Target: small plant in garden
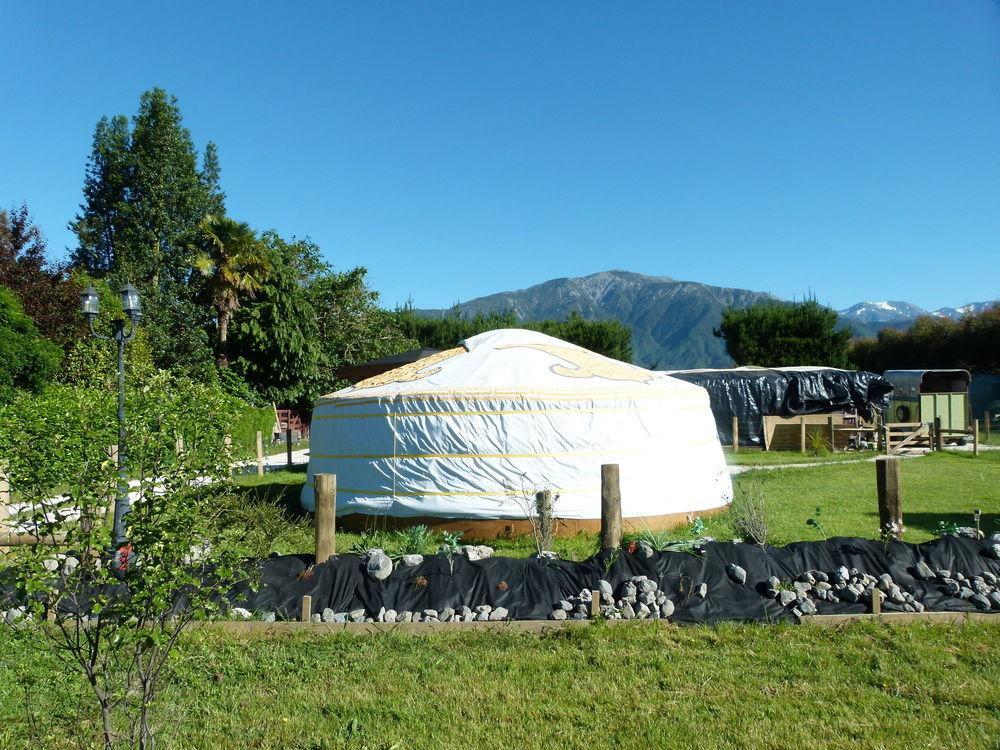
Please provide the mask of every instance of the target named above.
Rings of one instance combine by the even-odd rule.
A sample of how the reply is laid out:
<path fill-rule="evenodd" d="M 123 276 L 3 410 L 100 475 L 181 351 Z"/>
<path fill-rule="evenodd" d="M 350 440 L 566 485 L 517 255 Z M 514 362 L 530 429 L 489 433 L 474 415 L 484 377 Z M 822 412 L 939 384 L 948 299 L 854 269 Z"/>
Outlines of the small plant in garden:
<path fill-rule="evenodd" d="M 496 585 L 497 590 L 503 592 L 507 591 L 509 588 L 509 584 L 504 580 L 500 580 Z"/>
<path fill-rule="evenodd" d="M 442 544 L 440 545 L 439 552 L 445 555 L 448 559 L 450 572 L 453 572 L 453 556 L 459 553 L 461 549 L 461 543 L 462 532 L 444 532 L 442 535 Z"/>
<path fill-rule="evenodd" d="M 536 485 L 529 482 L 526 474 L 521 474 L 521 488 L 506 487 L 504 493 L 508 500 L 519 508 L 531 527 L 536 554 L 552 550 L 556 523 L 555 506 L 561 496 L 550 488 L 543 485 Z"/>
<path fill-rule="evenodd" d="M 359 535 L 358 539 L 353 542 L 349 550 L 352 554 L 359 555 L 363 555 L 371 549 L 385 549 L 390 546 L 390 539 L 385 532 L 374 530 L 366 530 Z"/>
<path fill-rule="evenodd" d="M 809 432 L 809 450 L 812 455 L 817 457 L 826 456 L 829 452 L 830 444 L 823 432 L 817 429 Z"/>
<path fill-rule="evenodd" d="M 440 552 L 449 556 L 460 553 L 461 545 L 462 532 L 444 532 L 442 535 L 442 543 L 439 548 Z"/>
<path fill-rule="evenodd" d="M 940 537 L 957 534 L 959 527 L 957 523 L 949 521 L 939 521 L 937 528 L 937 535 Z"/>
<path fill-rule="evenodd" d="M 706 524 L 700 516 L 696 516 L 690 526 L 690 534 L 696 537 L 701 536 L 704 534 L 706 528 Z"/>
<path fill-rule="evenodd" d="M 744 539 L 749 540 L 762 547 L 767 546 L 768 532 L 763 485 L 758 481 L 751 480 L 738 486 L 730 507 L 730 514 L 734 530 Z"/>
<path fill-rule="evenodd" d="M 879 538 L 883 543 L 885 552 L 887 552 L 890 544 L 899 539 L 901 535 L 906 531 L 900 522 L 894 521 L 883 523 L 879 529 Z"/>
<path fill-rule="evenodd" d="M 424 576 L 420 575 L 415 577 L 412 582 L 413 589 L 421 589 L 425 588 L 428 584 L 428 579 Z"/>
<path fill-rule="evenodd" d="M 806 525 L 814 528 L 825 540 L 828 536 L 827 531 L 821 520 L 822 514 L 821 507 L 817 506 L 815 509 L 814 515 L 806 520 Z"/>
<path fill-rule="evenodd" d="M 398 531 L 394 536 L 395 546 L 400 554 L 422 554 L 428 550 L 432 545 L 433 539 L 433 534 L 426 525 L 420 524 Z"/>

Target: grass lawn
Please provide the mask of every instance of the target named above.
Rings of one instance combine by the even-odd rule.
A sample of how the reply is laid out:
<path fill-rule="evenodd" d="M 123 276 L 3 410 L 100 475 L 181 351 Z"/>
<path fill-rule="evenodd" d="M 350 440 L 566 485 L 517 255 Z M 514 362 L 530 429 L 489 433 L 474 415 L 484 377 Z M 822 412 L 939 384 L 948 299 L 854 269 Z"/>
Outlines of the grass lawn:
<path fill-rule="evenodd" d="M 504 747 L 511 748 L 669 747 L 768 748 L 997 748 L 1000 735 L 1000 624 L 886 626 L 867 622 L 830 630 L 806 626 L 739 624 L 679 627 L 637 623 L 601 624 L 538 636 L 497 630 L 433 634 L 234 636 L 201 630 L 183 638 L 155 712 L 162 748 L 370 748 Z M 0 629 L 0 748 L 97 748 L 98 726 L 86 683 L 52 653 L 38 648 L 39 631 Z M 773 543 L 820 538 L 822 532 L 804 521 L 817 516 L 827 535 L 876 536 L 874 465 L 835 462 L 819 467 L 751 471 L 736 478 L 737 492 L 765 492 Z M 973 507 L 983 508 L 985 530 L 1000 529 L 1000 453 L 980 455 L 944 453 L 903 461 L 904 518 L 911 542 L 932 538 L 940 520 L 969 524 Z M 297 507 L 303 471 L 241 477 L 235 508 L 242 522 L 267 528 L 276 552 L 309 552 L 313 547 L 311 518 Z M 586 558 L 597 546 L 593 535 L 560 540 L 557 549 L 566 557 Z M 526 555 L 533 549 L 526 539 L 488 540 L 501 554 Z M 726 539 L 733 533 L 727 514 L 706 520 L 705 532 Z M 340 550 L 379 540 L 354 534 L 339 534 Z M 686 527 L 666 536 L 686 539 L 694 532 Z"/>
<path fill-rule="evenodd" d="M 663 628 L 639 622 L 622 627 L 595 626 L 536 636 L 506 632 L 360 636 L 224 637 L 218 634 L 190 633 L 183 642 L 155 714 L 162 748 L 402 748 L 487 747 L 518 748 L 664 747 L 715 748 L 995 748 L 1000 731 L 1000 660 L 995 649 L 1000 632 L 995 625 L 890 627 L 863 623 L 836 630 L 793 626 L 731 625 Z M 93 748 L 97 729 L 83 680 L 68 677 L 60 663 L 0 634 L 0 748 Z"/>
<path fill-rule="evenodd" d="M 808 452 L 804 454 L 793 451 L 765 451 L 753 449 L 742 449 L 736 453 L 726 451 L 727 463 L 731 465 L 751 466 L 810 463 L 833 463 L 847 461 L 858 461 L 870 459 L 880 454 L 873 451 L 843 451 L 832 453 L 824 450 L 819 456 Z"/>
<path fill-rule="evenodd" d="M 733 478 L 736 492 L 762 491 L 765 495 L 771 542 L 777 545 L 799 540 L 817 540 L 827 536 L 878 537 L 878 525 L 874 463 L 849 463 L 831 459 L 822 466 L 751 471 Z M 906 540 L 920 542 L 936 536 L 941 521 L 971 526 L 974 507 L 983 511 L 982 528 L 988 532 L 1000 530 L 1000 451 L 985 451 L 977 458 L 968 453 L 943 452 L 902 461 Z M 237 480 L 244 495 L 248 523 L 257 523 L 260 515 L 267 515 L 274 528 L 272 550 L 282 553 L 309 552 L 313 547 L 312 517 L 299 509 L 298 499 L 305 472 L 272 472 L 261 478 L 251 475 Z M 585 559 L 597 549 L 597 535 L 580 535 L 556 541 L 556 551 L 568 559 Z M 394 543 L 391 535 L 374 532 L 367 536 L 338 532 L 338 550 L 347 551 L 354 545 L 383 546 L 390 551 Z M 491 544 L 501 555 L 526 556 L 535 550 L 527 537 L 508 539 L 467 540 Z M 705 518 L 705 533 L 720 539 L 731 539 L 735 534 L 728 514 Z M 692 529 L 685 527 L 658 536 L 663 540 L 692 538 Z M 432 553 L 439 540 L 430 540 L 423 551 Z M 810 517 L 819 520 L 820 528 L 805 524 Z"/>

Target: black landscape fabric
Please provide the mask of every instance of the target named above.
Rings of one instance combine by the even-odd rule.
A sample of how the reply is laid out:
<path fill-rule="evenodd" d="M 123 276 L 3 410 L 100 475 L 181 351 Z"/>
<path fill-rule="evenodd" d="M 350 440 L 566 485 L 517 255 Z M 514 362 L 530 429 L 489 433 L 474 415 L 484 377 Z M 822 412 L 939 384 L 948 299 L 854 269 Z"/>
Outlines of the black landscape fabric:
<path fill-rule="evenodd" d="M 704 387 L 709 393 L 711 409 L 715 418 L 720 441 L 725 445 L 732 444 L 732 417 L 738 417 L 740 446 L 763 446 L 762 416 L 796 416 L 853 409 L 866 419 L 873 419 L 876 410 L 885 411 L 892 385 L 881 376 L 871 372 L 821 368 L 796 370 L 749 368 L 744 369 L 679 371 L 667 373 L 673 377 Z"/>
<path fill-rule="evenodd" d="M 361 557 L 340 555 L 310 569 L 310 556 L 279 556 L 263 561 L 261 586 L 256 592 L 245 588 L 231 593 L 231 602 L 257 612 L 273 611 L 279 618 L 298 619 L 302 595 L 310 594 L 315 614 L 327 608 L 339 613 L 363 608 L 369 616 L 376 616 L 383 607 L 401 612 L 488 605 L 506 608 L 512 620 L 546 619 L 559 602 L 594 588 L 603 577 L 615 587 L 640 574 L 654 580 L 675 604 L 674 621 L 711 623 L 723 620 L 766 621 L 795 619 L 791 609 L 762 594 L 771 575 L 788 582 L 806 571 L 832 572 L 842 566 L 875 576 L 888 572 L 901 589 L 912 594 L 930 611 L 976 611 L 973 603 L 945 594 L 939 582 L 921 580 L 914 575 L 914 566 L 921 560 L 934 570 L 958 572 L 969 578 L 988 571 L 1000 577 L 1000 562 L 989 557 L 990 543 L 947 535 L 919 545 L 854 538 L 835 538 L 820 542 L 797 542 L 781 548 L 717 542 L 708 543 L 697 552 L 607 553 L 579 562 L 533 558 L 494 557 L 472 562 L 463 555 L 434 555 L 415 567 L 396 566 L 389 578 L 378 582 L 367 575 Z M 819 614 L 865 613 L 870 604 L 816 601 Z M 726 573 L 727 563 L 735 563 L 747 572 L 746 584 L 739 584 Z M 708 584 L 705 598 L 691 592 L 701 583 Z M 882 604 L 884 611 L 902 611 L 902 607 L 887 601 Z"/>

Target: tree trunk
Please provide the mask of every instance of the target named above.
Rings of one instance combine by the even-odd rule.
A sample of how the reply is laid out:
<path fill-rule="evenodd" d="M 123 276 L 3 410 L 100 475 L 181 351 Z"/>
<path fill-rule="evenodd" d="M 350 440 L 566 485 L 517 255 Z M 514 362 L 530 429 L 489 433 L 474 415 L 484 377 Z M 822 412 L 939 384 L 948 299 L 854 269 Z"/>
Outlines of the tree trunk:
<path fill-rule="evenodd" d="M 226 351 L 227 347 L 228 333 L 228 329 L 231 318 L 231 312 L 223 308 L 218 308 L 218 342 L 216 363 L 219 368 L 228 368 L 229 363 Z"/>

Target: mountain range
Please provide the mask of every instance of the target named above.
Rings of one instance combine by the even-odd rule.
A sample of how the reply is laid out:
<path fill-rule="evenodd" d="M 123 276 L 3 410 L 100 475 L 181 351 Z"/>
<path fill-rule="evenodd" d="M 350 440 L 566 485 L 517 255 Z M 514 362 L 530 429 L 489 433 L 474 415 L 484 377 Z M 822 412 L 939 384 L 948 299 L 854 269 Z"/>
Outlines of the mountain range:
<path fill-rule="evenodd" d="M 466 317 L 481 313 L 512 311 L 523 320 L 563 319 L 574 311 L 589 319 L 618 319 L 631 329 L 635 364 L 660 369 L 679 369 L 732 366 L 722 340 L 712 335 L 726 307 L 741 307 L 779 299 L 767 292 L 715 286 L 612 269 L 582 277 L 553 279 L 521 290 L 497 293 L 460 303 L 450 310 L 418 310 L 421 315 L 436 316 L 456 312 Z M 840 311 L 840 320 L 858 335 L 872 335 L 883 327 L 906 328 L 918 317 L 928 314 L 956 319 L 970 312 L 977 312 L 998 302 L 987 302 L 929 311 L 906 302 L 862 302 Z"/>

